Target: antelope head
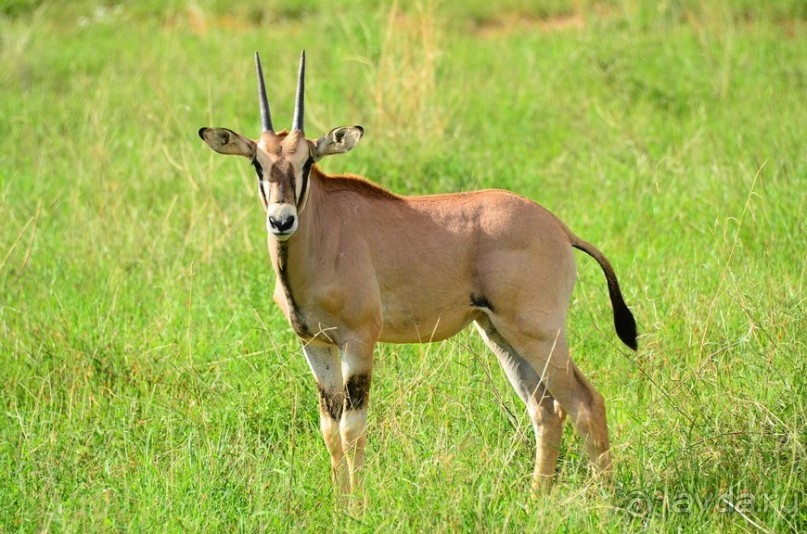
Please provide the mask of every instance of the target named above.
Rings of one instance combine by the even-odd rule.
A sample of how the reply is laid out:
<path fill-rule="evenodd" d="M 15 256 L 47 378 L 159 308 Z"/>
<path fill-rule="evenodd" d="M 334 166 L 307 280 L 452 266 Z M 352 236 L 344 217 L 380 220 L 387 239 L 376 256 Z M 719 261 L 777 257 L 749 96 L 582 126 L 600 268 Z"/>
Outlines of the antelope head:
<path fill-rule="evenodd" d="M 288 240 L 298 228 L 300 214 L 305 206 L 310 188 L 310 175 L 313 164 L 326 155 L 345 153 L 352 149 L 363 135 L 363 129 L 359 126 L 338 127 L 316 140 L 305 139 L 304 131 L 304 98 L 305 54 L 303 50 L 300 60 L 294 114 L 291 131 L 274 132 L 260 60 L 257 51 L 255 55 L 262 131 L 259 139 L 255 141 L 226 128 L 203 128 L 197 133 L 215 151 L 222 154 L 243 156 L 250 160 L 257 174 L 259 195 L 265 210 L 267 231 L 280 241 Z"/>

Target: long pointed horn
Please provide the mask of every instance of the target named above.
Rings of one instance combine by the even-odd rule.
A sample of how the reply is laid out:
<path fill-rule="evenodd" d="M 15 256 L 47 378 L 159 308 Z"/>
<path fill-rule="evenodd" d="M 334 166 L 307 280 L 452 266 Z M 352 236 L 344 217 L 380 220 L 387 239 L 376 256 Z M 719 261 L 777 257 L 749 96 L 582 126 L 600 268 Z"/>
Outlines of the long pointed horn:
<path fill-rule="evenodd" d="M 260 60 L 257 50 L 255 53 L 255 60 L 258 83 L 258 92 L 260 107 L 262 130 L 264 132 L 274 132 L 272 124 L 270 111 L 266 93 L 265 84 Z"/>
<path fill-rule="evenodd" d="M 303 50 L 301 54 L 298 76 L 297 93 L 296 91 L 295 107 L 292 131 L 303 131 L 304 103 L 304 89 L 305 67 L 305 51 Z"/>

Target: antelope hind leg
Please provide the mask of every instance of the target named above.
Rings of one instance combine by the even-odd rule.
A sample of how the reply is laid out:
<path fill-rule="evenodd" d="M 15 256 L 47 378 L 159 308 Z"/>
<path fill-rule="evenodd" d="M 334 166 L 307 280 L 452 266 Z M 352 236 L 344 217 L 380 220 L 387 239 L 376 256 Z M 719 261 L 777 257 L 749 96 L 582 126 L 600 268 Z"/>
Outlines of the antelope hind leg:
<path fill-rule="evenodd" d="M 563 422 L 565 415 L 558 404 L 545 388 L 538 373 L 526 360 L 521 357 L 493 326 L 488 318 L 484 318 L 476 322 L 477 328 L 488 346 L 497 357 L 512 385 L 527 408 L 536 438 L 536 456 L 533 477 L 533 489 L 542 492 L 548 492 L 552 485 L 561 443 Z"/>
<path fill-rule="evenodd" d="M 568 414 L 576 430 L 582 437 L 591 461 L 598 474 L 606 478 L 610 478 L 611 458 L 604 399 L 589 383 L 570 357 L 563 327 L 526 336 L 515 330 L 509 331 L 506 324 L 494 324 L 499 333 L 541 378 L 541 382 L 555 401 L 552 407 L 546 402 L 539 402 L 536 415 L 539 419 L 546 418 L 551 421 L 558 419 L 562 420 L 564 413 Z M 549 435 L 548 440 L 555 439 Z"/>

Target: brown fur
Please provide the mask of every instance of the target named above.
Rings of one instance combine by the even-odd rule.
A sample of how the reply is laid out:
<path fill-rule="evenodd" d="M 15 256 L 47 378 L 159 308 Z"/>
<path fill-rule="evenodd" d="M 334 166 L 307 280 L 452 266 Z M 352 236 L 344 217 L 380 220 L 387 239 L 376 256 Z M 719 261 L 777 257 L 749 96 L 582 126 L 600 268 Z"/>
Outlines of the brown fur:
<path fill-rule="evenodd" d="M 323 190 L 336 193 L 341 192 L 350 192 L 368 197 L 387 200 L 398 201 L 403 200 L 401 197 L 362 177 L 354 175 L 328 175 L 324 173 L 315 165 L 312 169 L 312 175 L 315 174 L 321 185 Z"/>

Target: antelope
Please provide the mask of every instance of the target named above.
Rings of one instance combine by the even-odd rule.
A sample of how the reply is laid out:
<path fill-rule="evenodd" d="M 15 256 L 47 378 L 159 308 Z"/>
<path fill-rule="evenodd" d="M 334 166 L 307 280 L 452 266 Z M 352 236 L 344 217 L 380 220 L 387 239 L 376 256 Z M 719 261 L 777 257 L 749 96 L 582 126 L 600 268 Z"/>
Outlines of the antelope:
<path fill-rule="evenodd" d="M 316 165 L 322 157 L 350 152 L 365 133 L 361 126 L 337 127 L 314 141 L 304 135 L 305 51 L 300 58 L 292 130 L 274 130 L 259 55 L 255 54 L 262 133 L 256 141 L 226 128 L 203 128 L 197 133 L 217 153 L 247 157 L 258 176 L 258 195 L 265 210 L 268 248 L 276 279 L 273 297 L 302 343 L 302 351 L 317 383 L 321 432 L 330 457 L 333 478 L 338 495 L 358 490 L 365 456 L 367 414 L 376 343 L 425 343 L 448 339 L 473 322 L 526 407 L 537 440 L 532 486 L 541 492 L 551 488 L 561 442 L 562 426 L 567 413 L 584 442 L 595 473 L 607 478 L 611 462 L 604 400 L 570 358 L 565 331 L 565 320 L 576 276 L 574 247 L 596 259 L 606 277 L 617 336 L 630 348 L 636 351 L 636 324 L 623 298 L 612 264 L 596 247 L 578 237 L 552 213 L 535 203 L 505 190 L 491 190 L 423 196 L 398 196 L 357 175 L 328 175 Z"/>

